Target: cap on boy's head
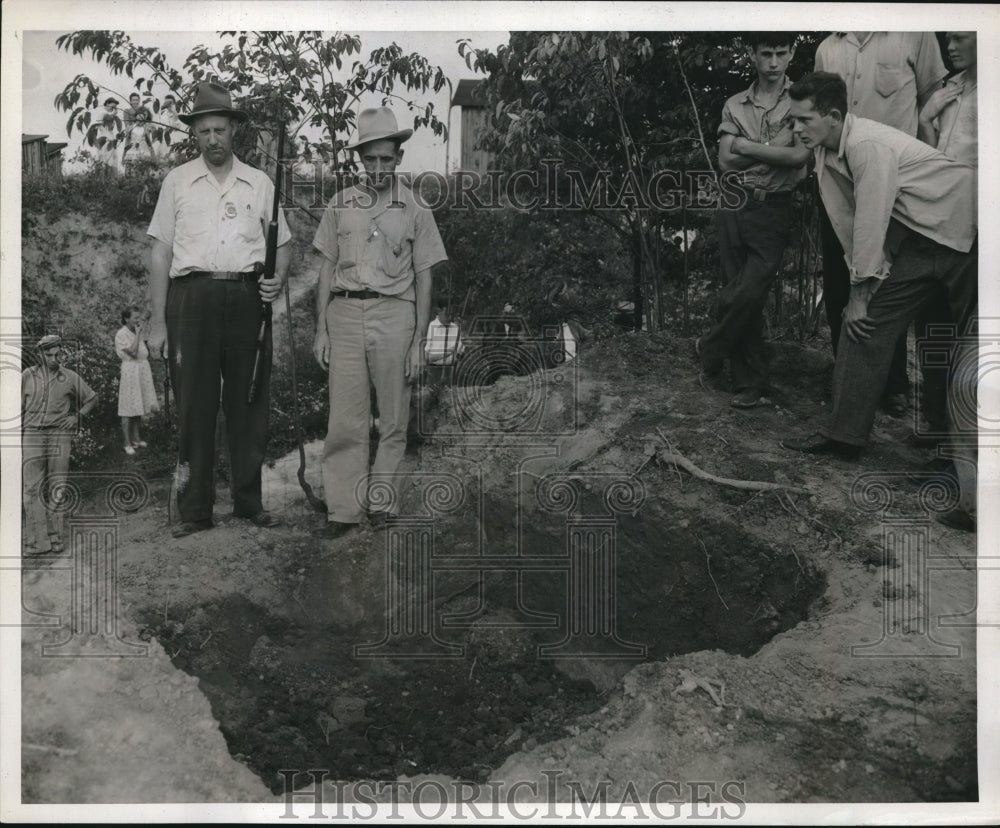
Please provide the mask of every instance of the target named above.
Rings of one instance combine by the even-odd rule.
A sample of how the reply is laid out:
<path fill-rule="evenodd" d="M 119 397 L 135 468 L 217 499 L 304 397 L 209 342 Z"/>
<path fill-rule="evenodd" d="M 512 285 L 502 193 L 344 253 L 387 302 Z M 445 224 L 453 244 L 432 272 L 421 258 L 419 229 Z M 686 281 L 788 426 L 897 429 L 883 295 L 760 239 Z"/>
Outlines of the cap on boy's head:
<path fill-rule="evenodd" d="M 113 106 L 117 107 L 118 102 L 114 97 L 110 97 L 104 100 L 104 106 Z"/>
<path fill-rule="evenodd" d="M 794 47 L 798 36 L 797 32 L 771 31 L 755 31 L 745 33 L 741 38 L 748 49 L 755 51 L 759 48 L 764 47 Z"/>
<path fill-rule="evenodd" d="M 42 337 L 37 343 L 37 350 L 44 352 L 52 349 L 61 345 L 62 341 L 60 335 L 50 334 Z"/>

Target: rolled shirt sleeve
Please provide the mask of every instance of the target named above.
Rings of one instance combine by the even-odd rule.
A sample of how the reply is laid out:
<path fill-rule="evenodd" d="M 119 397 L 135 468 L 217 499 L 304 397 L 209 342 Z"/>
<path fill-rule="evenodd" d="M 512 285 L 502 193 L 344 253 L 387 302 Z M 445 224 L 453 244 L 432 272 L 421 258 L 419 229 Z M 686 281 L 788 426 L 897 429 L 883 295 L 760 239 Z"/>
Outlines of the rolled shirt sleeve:
<path fill-rule="evenodd" d="M 742 132 L 734 117 L 730 100 L 727 100 L 723 108 L 721 119 L 717 132 L 717 137 L 721 138 L 724 135 L 740 136 Z"/>
<path fill-rule="evenodd" d="M 851 146 L 844 155 L 854 180 L 855 208 L 853 226 L 853 244 L 848 264 L 852 285 L 874 278 L 885 279 L 889 274 L 890 264 L 885 254 L 885 244 L 890 221 L 898 190 L 899 159 L 892 147 L 873 141 L 863 141 Z"/>

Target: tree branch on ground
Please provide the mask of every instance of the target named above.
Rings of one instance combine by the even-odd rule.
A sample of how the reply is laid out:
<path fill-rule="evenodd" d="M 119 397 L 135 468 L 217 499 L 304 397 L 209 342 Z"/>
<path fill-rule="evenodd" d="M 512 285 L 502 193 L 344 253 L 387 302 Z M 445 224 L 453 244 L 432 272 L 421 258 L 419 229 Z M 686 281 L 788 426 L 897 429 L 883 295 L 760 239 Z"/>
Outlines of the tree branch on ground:
<path fill-rule="evenodd" d="M 810 494 L 807 489 L 800 487 L 763 481 L 747 481 L 720 477 L 702 470 L 687 458 L 678 452 L 669 448 L 669 442 L 662 430 L 657 426 L 657 431 L 666 448 L 657 453 L 659 459 L 672 463 L 688 472 L 693 476 L 697 478 L 732 488 L 754 491 L 785 491 L 803 494 Z"/>

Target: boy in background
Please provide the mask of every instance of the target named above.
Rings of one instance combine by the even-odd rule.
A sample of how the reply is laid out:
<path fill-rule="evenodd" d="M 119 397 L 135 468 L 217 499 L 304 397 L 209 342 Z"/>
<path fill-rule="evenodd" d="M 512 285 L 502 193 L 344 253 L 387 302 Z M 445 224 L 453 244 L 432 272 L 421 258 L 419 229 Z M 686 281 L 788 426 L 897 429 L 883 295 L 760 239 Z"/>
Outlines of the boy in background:
<path fill-rule="evenodd" d="M 750 88 L 726 100 L 719 129 L 719 161 L 722 172 L 742 171 L 745 200 L 735 209 L 720 208 L 718 222 L 721 266 L 727 282 L 715 302 L 715 324 L 706 335 L 696 340 L 695 348 L 703 370 L 709 375 L 721 372 L 725 358 L 730 360 L 735 395 L 730 404 L 742 408 L 755 407 L 768 386 L 768 352 L 763 337 L 763 308 L 768 289 L 776 279 L 793 223 L 793 192 L 806 173 L 810 152 L 795 139 L 790 127 L 787 67 L 794 55 L 795 33 L 755 32 L 744 38 L 757 76 Z"/>

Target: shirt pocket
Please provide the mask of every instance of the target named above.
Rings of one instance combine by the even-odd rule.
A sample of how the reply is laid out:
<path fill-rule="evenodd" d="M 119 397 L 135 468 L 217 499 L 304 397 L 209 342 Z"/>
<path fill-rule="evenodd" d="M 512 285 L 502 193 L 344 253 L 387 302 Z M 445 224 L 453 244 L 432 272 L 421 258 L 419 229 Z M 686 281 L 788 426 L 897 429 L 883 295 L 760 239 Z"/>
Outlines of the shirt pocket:
<path fill-rule="evenodd" d="M 766 134 L 762 136 L 763 140 L 771 145 L 780 147 L 791 146 L 794 142 L 794 138 L 791 127 L 791 121 L 788 115 L 780 118 L 776 117 L 772 120 L 767 121 L 765 129 Z"/>
<path fill-rule="evenodd" d="M 357 271 L 357 258 L 355 248 L 356 233 L 350 229 L 339 229 L 337 233 L 338 256 L 337 265 L 338 272 L 349 279 L 355 279 Z"/>
<path fill-rule="evenodd" d="M 242 204 L 236 204 L 238 215 L 236 220 L 238 232 L 242 240 L 252 245 L 263 242 L 266 238 L 266 227 L 252 208 L 252 205 Z"/>
<path fill-rule="evenodd" d="M 904 87 L 909 79 L 906 72 L 897 65 L 885 63 L 877 63 L 875 70 L 875 79 L 874 86 L 879 95 L 888 98 L 895 94 Z"/>
<path fill-rule="evenodd" d="M 390 278 L 395 279 L 406 275 L 412 268 L 412 252 L 415 235 L 415 226 L 412 218 L 407 218 L 391 228 L 387 228 L 380 258 L 380 269 Z"/>

